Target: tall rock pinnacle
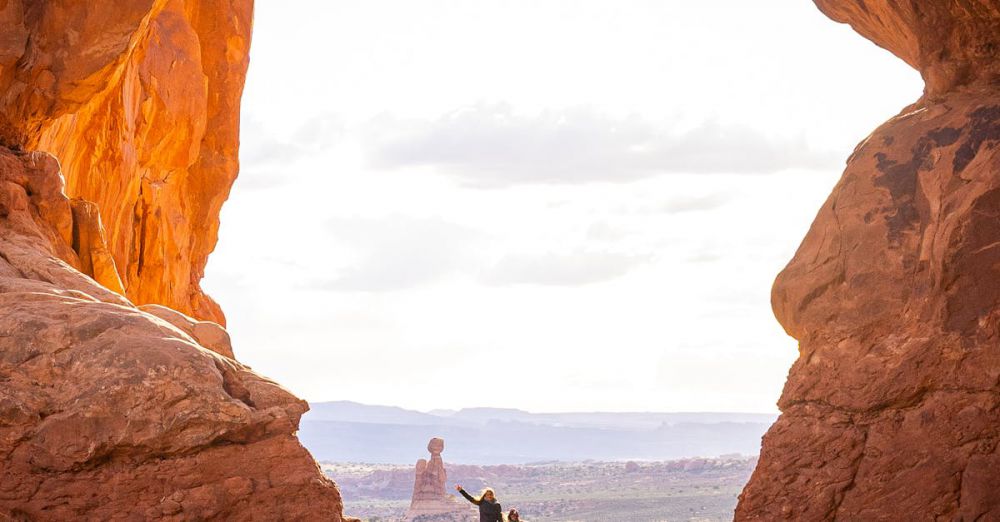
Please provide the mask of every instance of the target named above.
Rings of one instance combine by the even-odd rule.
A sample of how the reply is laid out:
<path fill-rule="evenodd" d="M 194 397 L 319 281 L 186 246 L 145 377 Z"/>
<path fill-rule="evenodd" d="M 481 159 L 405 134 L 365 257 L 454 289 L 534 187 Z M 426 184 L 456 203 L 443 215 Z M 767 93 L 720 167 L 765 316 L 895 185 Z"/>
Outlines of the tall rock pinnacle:
<path fill-rule="evenodd" d="M 456 501 L 455 496 L 446 494 L 446 486 L 447 476 L 441 454 L 444 449 L 444 440 L 437 437 L 430 439 L 427 448 L 431 455 L 430 460 L 420 459 L 416 462 L 414 488 L 410 506 L 404 520 L 418 522 L 456 522 L 468 520 L 473 512 L 468 503 Z"/>

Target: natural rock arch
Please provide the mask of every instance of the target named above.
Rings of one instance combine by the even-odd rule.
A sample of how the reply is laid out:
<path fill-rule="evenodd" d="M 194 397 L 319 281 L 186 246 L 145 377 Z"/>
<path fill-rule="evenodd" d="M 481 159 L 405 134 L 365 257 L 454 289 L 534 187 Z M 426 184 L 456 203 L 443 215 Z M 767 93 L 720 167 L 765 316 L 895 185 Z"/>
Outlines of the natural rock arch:
<path fill-rule="evenodd" d="M 267 519 L 270 515 L 341 518 L 340 495 L 293 436 L 305 403 L 230 358 L 203 348 L 187 319 L 178 327 L 133 306 L 156 303 L 201 319 L 224 323 L 221 311 L 198 287 L 202 271 L 216 240 L 219 210 L 236 175 L 239 100 L 248 58 L 252 1 L 132 0 L 98 2 L 10 0 L 0 4 L 0 145 L 0 360 L 0 454 L 0 514 L 59 519 L 130 514 L 138 517 Z M 992 1 L 816 0 L 820 8 L 919 69 L 927 84 L 926 95 L 861 143 L 796 255 L 774 285 L 773 304 L 780 322 L 802 345 L 779 405 L 784 413 L 765 438 L 761 461 L 739 502 L 737 519 L 892 519 L 903 513 L 963 519 L 1000 518 L 1000 453 L 1000 351 L 1000 288 L 995 283 L 1000 262 L 999 96 L 1000 8 Z M 116 409 L 129 408 L 127 421 Z"/>

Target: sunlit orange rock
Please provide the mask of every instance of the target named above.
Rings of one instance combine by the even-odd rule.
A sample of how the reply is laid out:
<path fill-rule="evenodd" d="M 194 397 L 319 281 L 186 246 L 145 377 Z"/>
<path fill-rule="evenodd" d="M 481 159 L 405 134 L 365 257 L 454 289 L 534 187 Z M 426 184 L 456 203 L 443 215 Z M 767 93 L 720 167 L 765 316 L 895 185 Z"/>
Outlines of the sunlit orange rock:
<path fill-rule="evenodd" d="M 917 67 L 926 81 L 925 96 L 874 131 L 855 149 L 842 176 L 795 255 L 773 285 L 773 310 L 786 331 L 800 341 L 800 355 L 790 371 L 779 405 L 783 413 L 764 438 L 759 464 L 740 498 L 736 520 L 1000 520 L 1000 260 L 1000 69 L 1000 3 L 982 0 L 955 2 L 902 2 L 863 0 L 816 0 L 822 10 Z"/>
<path fill-rule="evenodd" d="M 0 0 L 0 225 L 0 520 L 343 520 L 340 493 L 294 436 L 307 403 L 235 361 L 221 311 L 198 287 L 206 259 L 215 244 L 219 210 L 237 173 L 239 100 L 246 68 L 252 10 L 251 0 L 204 1 L 186 0 Z"/>
<path fill-rule="evenodd" d="M 91 276 L 101 285 L 121 295 L 125 293 L 116 264 L 108 248 L 106 239 L 107 235 L 100 218 L 99 210 L 94 203 L 78 198 L 71 201 L 73 221 L 73 238 L 72 247 L 79 257 L 79 270 Z"/>
<path fill-rule="evenodd" d="M 192 0 L 141 0 L 86 2 L 73 0 L 11 1 L 0 4 L 0 24 L 5 30 L 0 42 L 0 144 L 27 150 L 45 150 L 61 161 L 68 195 L 95 203 L 107 233 L 108 246 L 127 296 L 136 304 L 159 303 L 197 318 L 225 324 L 221 310 L 198 286 L 208 257 L 217 240 L 218 214 L 237 173 L 239 103 L 248 60 L 252 15 L 252 1 L 201 2 Z"/>

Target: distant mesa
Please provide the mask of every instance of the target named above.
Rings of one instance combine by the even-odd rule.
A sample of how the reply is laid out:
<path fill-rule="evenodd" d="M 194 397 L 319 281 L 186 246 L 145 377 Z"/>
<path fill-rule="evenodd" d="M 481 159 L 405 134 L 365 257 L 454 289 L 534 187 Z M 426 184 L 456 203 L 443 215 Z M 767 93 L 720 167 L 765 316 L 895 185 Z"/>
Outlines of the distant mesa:
<path fill-rule="evenodd" d="M 431 455 L 430 460 L 420 459 L 416 463 L 413 493 L 410 507 L 407 512 L 404 520 L 408 522 L 453 522 L 472 520 L 473 511 L 469 504 L 458 502 L 456 497 L 445 492 L 447 476 L 441 455 L 444 449 L 444 439 L 435 437 L 430 439 L 427 448 Z"/>

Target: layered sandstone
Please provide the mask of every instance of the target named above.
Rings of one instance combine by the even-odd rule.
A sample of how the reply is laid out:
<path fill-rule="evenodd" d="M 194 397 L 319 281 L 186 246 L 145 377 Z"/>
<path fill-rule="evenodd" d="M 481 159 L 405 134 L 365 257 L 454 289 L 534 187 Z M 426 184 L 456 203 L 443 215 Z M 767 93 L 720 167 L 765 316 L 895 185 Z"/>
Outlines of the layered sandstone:
<path fill-rule="evenodd" d="M 925 96 L 877 129 L 856 148 L 842 176 L 791 262 L 775 281 L 772 297 L 774 312 L 788 333 L 800 341 L 800 356 L 792 367 L 779 404 L 783 414 L 764 438 L 760 461 L 740 500 L 736 520 L 1000 520 L 1000 283 L 1000 73 L 1000 5 L 992 1 L 937 2 L 852 0 L 816 0 L 821 10 L 917 67 L 926 81 Z"/>
<path fill-rule="evenodd" d="M 293 435 L 307 404 L 235 360 L 220 310 L 198 287 L 207 256 L 215 245 L 219 209 L 237 172 L 238 104 L 247 63 L 252 1 L 138 0 L 86 2 L 73 0 L 0 0 L 0 239 L 0 520 L 342 520 L 340 494 Z"/>

